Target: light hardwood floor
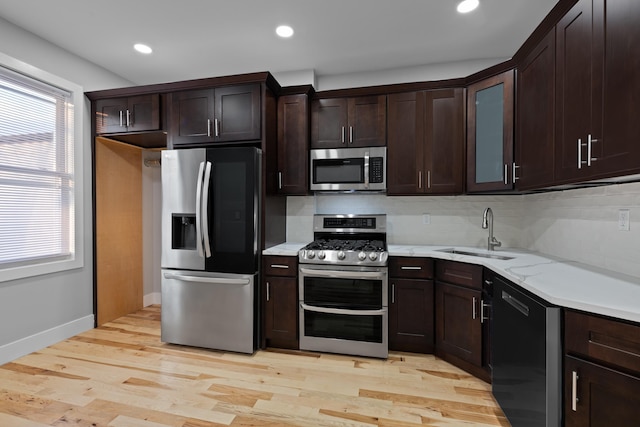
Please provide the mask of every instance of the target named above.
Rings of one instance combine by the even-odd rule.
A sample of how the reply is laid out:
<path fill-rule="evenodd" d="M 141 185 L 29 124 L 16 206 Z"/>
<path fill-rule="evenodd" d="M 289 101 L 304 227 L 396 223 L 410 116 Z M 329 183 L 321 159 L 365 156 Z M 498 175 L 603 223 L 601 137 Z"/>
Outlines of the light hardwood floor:
<path fill-rule="evenodd" d="M 510 426 L 490 394 L 489 385 L 430 355 L 392 353 L 387 361 L 358 357 L 298 352 L 260 351 L 251 356 L 163 344 L 160 340 L 160 307 L 152 306 L 11 362 L 0 367 L 0 427 L 42 426 L 181 427 L 237 426 L 383 426 L 387 427 L 436 426 Z"/>

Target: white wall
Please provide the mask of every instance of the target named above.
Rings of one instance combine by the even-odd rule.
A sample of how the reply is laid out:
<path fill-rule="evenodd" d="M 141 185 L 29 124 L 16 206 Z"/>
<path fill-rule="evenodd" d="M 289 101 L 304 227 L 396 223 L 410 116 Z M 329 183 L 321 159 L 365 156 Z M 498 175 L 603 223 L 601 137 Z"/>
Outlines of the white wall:
<path fill-rule="evenodd" d="M 592 188 L 578 189 L 527 195 L 387 197 L 379 194 L 335 195 L 320 194 L 306 197 L 287 197 L 287 241 L 304 243 L 313 240 L 312 221 L 313 213 L 387 213 L 388 241 L 392 244 L 455 245 L 485 248 L 488 231 L 481 228 L 482 212 L 488 206 L 494 211 L 494 234 L 503 244 L 502 248 L 522 248 L 611 270 L 640 278 L 640 225 L 638 221 L 640 214 L 640 183 L 628 183 Z M 618 231 L 618 209 L 630 209 L 630 231 Z M 430 224 L 423 224 L 423 214 L 430 214 Z"/>
<path fill-rule="evenodd" d="M 145 160 L 152 160 L 161 158 L 161 150 L 143 150 L 142 159 L 142 177 L 143 253 L 143 284 L 144 306 L 160 303 L 161 287 L 161 212 L 162 206 L 161 169 L 158 165 L 145 165 Z"/>
<path fill-rule="evenodd" d="M 525 196 L 523 211 L 523 246 L 529 249 L 635 276 L 640 278 L 640 183 L 627 183 L 593 188 L 589 188 L 531 195 Z M 618 230 L 618 209 L 630 209 L 630 231 Z"/>
<path fill-rule="evenodd" d="M 431 196 L 411 197 L 387 196 L 379 194 L 341 194 L 331 195 L 327 193 L 304 197 L 287 197 L 287 241 L 296 242 L 310 242 L 313 238 L 312 214 L 374 214 L 383 213 L 387 214 L 387 239 L 390 244 L 445 245 L 486 247 L 488 231 L 481 228 L 483 211 L 487 207 L 491 207 L 494 214 L 494 235 L 506 247 L 522 247 L 520 228 L 522 212 L 522 196 Z M 424 214 L 429 214 L 429 224 L 424 224 Z"/>
<path fill-rule="evenodd" d="M 84 184 L 83 207 L 84 268 L 69 271 L 0 283 L 0 364 L 53 343 L 91 327 L 93 323 L 93 298 L 92 201 L 90 131 L 89 103 L 85 102 L 79 116 L 84 126 L 84 170 L 78 172 Z M 32 66 L 82 86 L 85 91 L 125 86 L 130 86 L 129 82 L 89 62 L 85 61 L 18 27 L 0 18 L 0 52 Z"/>

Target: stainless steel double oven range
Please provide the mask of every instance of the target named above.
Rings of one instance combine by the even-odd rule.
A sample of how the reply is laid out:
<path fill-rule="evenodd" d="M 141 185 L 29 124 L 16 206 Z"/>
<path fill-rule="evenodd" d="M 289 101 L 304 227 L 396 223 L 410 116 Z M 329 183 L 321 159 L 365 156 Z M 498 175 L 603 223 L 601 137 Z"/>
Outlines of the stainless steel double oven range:
<path fill-rule="evenodd" d="M 307 350 L 348 354 L 384 358 L 388 357 L 388 255 L 386 241 L 386 215 L 314 215 L 314 241 L 299 251 L 300 349 Z"/>

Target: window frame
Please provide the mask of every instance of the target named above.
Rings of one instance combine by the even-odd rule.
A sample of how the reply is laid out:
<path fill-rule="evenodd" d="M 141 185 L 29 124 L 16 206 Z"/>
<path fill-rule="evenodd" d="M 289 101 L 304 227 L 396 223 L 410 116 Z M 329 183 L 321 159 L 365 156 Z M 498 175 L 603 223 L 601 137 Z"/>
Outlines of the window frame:
<path fill-rule="evenodd" d="M 73 127 L 73 163 L 74 187 L 73 191 L 74 205 L 74 223 L 73 228 L 74 250 L 68 258 L 56 260 L 46 260 L 20 265 L 16 265 L 5 267 L 0 266 L 0 284 L 4 282 L 76 269 L 84 267 L 84 242 L 85 238 L 84 225 L 84 207 L 85 203 L 84 186 L 85 173 L 84 169 L 84 123 L 86 111 L 84 92 L 81 86 L 53 74 L 30 65 L 0 52 L 0 66 L 28 77 L 62 89 L 70 93 L 70 99 L 73 104 L 74 122 Z"/>

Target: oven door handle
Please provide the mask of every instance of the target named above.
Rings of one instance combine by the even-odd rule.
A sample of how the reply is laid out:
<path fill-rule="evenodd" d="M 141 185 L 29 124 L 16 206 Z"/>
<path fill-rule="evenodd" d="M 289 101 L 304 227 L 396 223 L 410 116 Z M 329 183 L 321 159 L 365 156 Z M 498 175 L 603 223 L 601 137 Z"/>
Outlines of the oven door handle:
<path fill-rule="evenodd" d="M 365 316 L 378 315 L 385 315 L 388 309 L 384 308 L 379 310 L 359 310 L 341 309 L 311 306 L 301 302 L 300 307 L 304 310 L 308 311 L 328 314 L 347 315 Z"/>
<path fill-rule="evenodd" d="M 339 278 L 353 279 L 366 278 L 372 278 L 383 279 L 387 273 L 383 271 L 376 271 L 372 272 L 364 271 L 346 271 L 328 270 L 312 269 L 300 267 L 300 273 L 310 276 L 328 277 Z"/>

